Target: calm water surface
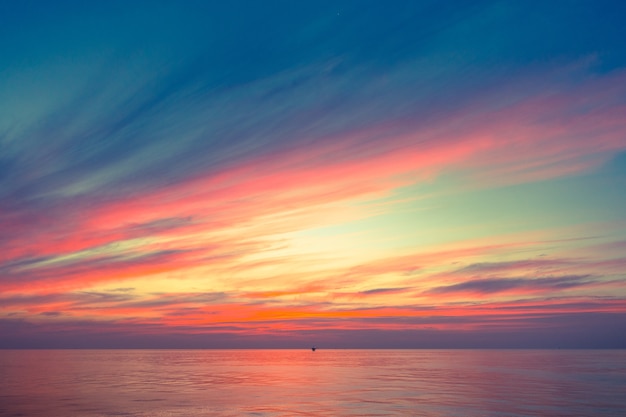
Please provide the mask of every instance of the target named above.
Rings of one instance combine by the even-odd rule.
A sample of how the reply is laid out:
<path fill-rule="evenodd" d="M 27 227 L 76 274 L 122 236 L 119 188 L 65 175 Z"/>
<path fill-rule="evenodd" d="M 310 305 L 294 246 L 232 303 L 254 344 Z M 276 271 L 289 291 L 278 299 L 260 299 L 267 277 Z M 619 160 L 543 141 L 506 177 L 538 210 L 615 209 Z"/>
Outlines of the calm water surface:
<path fill-rule="evenodd" d="M 0 350 L 0 416 L 92 417 L 99 416 L 464 416 L 626 416 L 626 351 L 456 350 L 266 350 L 38 350 L 26 351 Z"/>

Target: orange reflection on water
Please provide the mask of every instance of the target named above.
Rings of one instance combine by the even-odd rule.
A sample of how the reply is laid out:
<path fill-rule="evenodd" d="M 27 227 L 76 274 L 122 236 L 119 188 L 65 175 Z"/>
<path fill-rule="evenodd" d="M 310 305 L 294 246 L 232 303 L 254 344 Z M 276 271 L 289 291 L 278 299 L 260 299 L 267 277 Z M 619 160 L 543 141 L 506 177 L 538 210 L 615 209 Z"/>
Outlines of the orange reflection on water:
<path fill-rule="evenodd" d="M 89 417 L 119 415 L 139 417 L 204 415 L 217 416 L 259 415 L 264 416 L 362 416 L 366 415 L 477 416 L 578 415 L 615 416 L 626 409 L 626 401 L 621 390 L 626 382 L 626 351 L 458 350 L 301 350 L 104 350 L 0 351 L 0 415 L 56 416 L 75 415 Z"/>

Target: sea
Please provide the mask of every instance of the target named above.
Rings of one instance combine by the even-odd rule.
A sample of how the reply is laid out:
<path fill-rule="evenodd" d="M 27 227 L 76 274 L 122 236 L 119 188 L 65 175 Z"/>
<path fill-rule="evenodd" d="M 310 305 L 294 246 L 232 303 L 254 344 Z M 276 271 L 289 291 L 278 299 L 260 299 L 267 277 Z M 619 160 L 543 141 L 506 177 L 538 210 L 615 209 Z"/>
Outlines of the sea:
<path fill-rule="evenodd" d="M 0 416 L 91 417 L 118 416 L 138 417 L 151 416 L 396 416 L 460 417 L 509 416 L 626 416 L 626 350 L 362 350 L 302 349 L 298 350 L 0 350 Z"/>

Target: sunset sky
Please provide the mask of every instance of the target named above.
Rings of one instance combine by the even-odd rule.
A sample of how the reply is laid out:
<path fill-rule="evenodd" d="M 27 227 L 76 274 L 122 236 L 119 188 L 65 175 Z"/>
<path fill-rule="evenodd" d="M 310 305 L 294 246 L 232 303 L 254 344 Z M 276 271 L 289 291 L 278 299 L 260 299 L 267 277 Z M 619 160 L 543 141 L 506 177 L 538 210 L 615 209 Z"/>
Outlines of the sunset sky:
<path fill-rule="evenodd" d="M 148 1 L 0 1 L 0 347 L 388 347 L 626 347 L 626 7 L 622 1 Z"/>

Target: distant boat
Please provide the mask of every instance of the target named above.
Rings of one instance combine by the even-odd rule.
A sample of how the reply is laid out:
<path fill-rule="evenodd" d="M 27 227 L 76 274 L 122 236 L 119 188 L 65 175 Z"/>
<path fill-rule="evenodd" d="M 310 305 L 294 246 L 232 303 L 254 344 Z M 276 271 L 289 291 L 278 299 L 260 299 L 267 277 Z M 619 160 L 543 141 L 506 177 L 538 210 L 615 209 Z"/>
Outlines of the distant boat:
<path fill-rule="evenodd" d="M 315 346 L 310 349 L 314 352 L 315 350 L 316 352 L 316 347 Z"/>

